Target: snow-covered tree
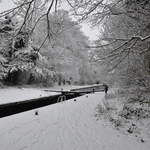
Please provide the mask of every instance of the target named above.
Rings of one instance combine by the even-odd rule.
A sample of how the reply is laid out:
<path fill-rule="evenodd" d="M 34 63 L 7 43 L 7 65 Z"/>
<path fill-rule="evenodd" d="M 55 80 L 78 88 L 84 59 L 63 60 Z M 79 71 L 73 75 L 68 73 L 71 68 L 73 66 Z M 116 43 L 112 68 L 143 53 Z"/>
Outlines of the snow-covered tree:
<path fill-rule="evenodd" d="M 55 69 L 57 71 L 61 74 L 62 78 L 66 78 L 68 81 L 70 77 L 74 79 L 74 80 L 78 80 L 80 79 L 80 75 L 79 70 L 81 70 L 81 68 L 82 64 L 86 62 L 88 63 L 88 49 L 86 48 L 88 44 L 88 38 L 84 35 L 80 29 L 81 27 L 74 21 L 69 17 L 69 13 L 66 11 L 62 10 L 58 10 L 57 12 L 50 14 L 49 19 L 50 21 L 51 19 L 50 25 L 51 27 L 49 33 L 51 33 L 51 39 L 50 39 L 45 35 L 47 35 L 47 31 L 46 27 L 47 23 L 46 22 L 46 18 L 41 20 L 37 26 L 35 30 L 33 38 L 34 44 L 39 46 L 40 48 L 40 52 L 48 58 L 49 65 L 51 64 Z M 91 70 L 87 70 L 87 72 L 90 71 Z"/>
<path fill-rule="evenodd" d="M 150 2 L 147 0 L 140 1 L 138 0 L 119 0 L 101 1 L 95 0 L 97 1 L 80 0 L 78 1 L 72 0 L 68 2 L 70 5 L 75 16 L 77 16 L 80 21 L 88 20 L 93 25 L 99 26 L 100 31 L 99 39 L 94 46 L 91 46 L 93 52 L 92 59 L 93 60 L 101 64 L 103 63 L 104 72 L 107 70 L 106 74 L 111 76 L 116 73 L 118 77 L 117 80 L 118 82 L 120 78 L 126 78 L 126 84 L 130 80 L 134 81 L 135 84 L 140 84 L 140 86 L 144 79 L 145 84 L 143 85 L 149 86 L 150 82 L 148 81 L 150 76 L 149 71 L 149 50 L 150 32 L 149 23 L 150 17 L 149 19 L 150 10 L 149 12 Z M 134 75 L 131 74 L 134 73 Z"/>

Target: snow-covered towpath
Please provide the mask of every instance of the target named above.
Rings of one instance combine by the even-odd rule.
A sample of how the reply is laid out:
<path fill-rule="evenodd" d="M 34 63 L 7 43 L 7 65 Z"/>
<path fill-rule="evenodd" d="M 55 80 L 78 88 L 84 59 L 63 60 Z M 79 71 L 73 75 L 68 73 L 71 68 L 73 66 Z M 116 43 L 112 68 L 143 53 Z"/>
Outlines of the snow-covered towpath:
<path fill-rule="evenodd" d="M 30 111 L 3 118 L 0 119 L 0 150 L 149 150 L 150 144 L 149 142 L 142 143 L 138 142 L 136 138 L 126 135 L 121 134 L 110 126 L 105 124 L 104 120 L 97 120 L 94 116 L 96 112 L 95 111 L 96 106 L 101 102 L 104 97 L 104 93 L 95 93 L 87 96 L 83 96 L 75 99 L 77 101 L 71 100 L 65 102 L 52 105 L 38 109 L 39 115 L 35 116 L 35 110 Z"/>

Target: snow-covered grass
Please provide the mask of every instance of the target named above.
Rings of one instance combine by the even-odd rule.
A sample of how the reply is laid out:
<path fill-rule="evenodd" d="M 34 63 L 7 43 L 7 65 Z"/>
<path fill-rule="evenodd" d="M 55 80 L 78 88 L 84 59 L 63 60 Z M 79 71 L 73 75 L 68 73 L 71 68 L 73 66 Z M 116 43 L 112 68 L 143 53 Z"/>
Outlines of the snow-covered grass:
<path fill-rule="evenodd" d="M 94 94 L 90 94 L 79 97 L 74 102 L 74 99 L 60 103 L 44 107 L 34 110 L 25 112 L 11 116 L 0 119 L 0 149 L 3 150 L 50 150 L 50 149 L 57 150 L 127 150 L 149 150 L 150 144 L 149 142 L 141 143 L 134 137 L 123 134 L 112 128 L 111 124 L 105 120 L 102 119 L 98 120 L 95 116 L 96 109 L 98 104 L 105 106 L 103 103 L 105 99 L 104 93 L 96 93 Z M 35 115 L 35 111 L 39 110 L 38 111 L 38 115 Z"/>
<path fill-rule="evenodd" d="M 53 95 L 57 93 L 52 92 L 54 93 L 51 93 L 45 92 L 40 89 L 30 88 L 6 88 L 4 89 L 0 89 L 0 104 L 12 102 L 27 100 L 34 98 L 38 98 L 39 97 Z"/>
<path fill-rule="evenodd" d="M 150 139 L 150 108 L 148 104 L 140 104 L 141 96 L 140 97 L 136 97 L 136 93 L 131 91 L 128 96 L 127 92 L 124 91 L 126 90 L 120 90 L 114 89 L 116 90 L 111 89 L 107 96 L 106 94 L 104 100 L 103 98 L 104 107 L 101 107 L 103 106 L 99 104 L 97 107 L 97 111 L 96 115 L 97 119 L 104 118 L 105 120 L 109 120 L 116 129 L 125 134 L 127 134 L 131 135 L 135 137 L 140 141 L 142 142 L 149 141 Z M 132 95 L 134 98 L 134 100 L 130 101 Z M 143 99 L 142 97 L 142 101 L 143 103 Z"/>
<path fill-rule="evenodd" d="M 82 86 L 76 86 L 72 85 L 70 86 L 57 86 L 49 88 L 34 88 L 36 87 L 32 88 L 26 87 L 27 88 L 19 87 L 17 88 L 13 87 L 1 88 L 0 91 L 0 104 L 2 104 L 12 102 L 27 100 L 34 98 L 36 98 L 46 96 L 55 95 L 60 93 L 53 92 L 49 92 L 43 91 L 47 89 L 48 90 L 69 90 L 73 88 L 78 88 Z"/>

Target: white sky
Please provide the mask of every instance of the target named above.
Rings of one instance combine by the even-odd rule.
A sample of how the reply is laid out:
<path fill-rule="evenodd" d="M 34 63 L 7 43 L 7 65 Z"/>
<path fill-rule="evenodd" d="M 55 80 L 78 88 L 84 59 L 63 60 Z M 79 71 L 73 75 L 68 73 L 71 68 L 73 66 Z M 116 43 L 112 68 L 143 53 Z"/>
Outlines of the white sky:
<path fill-rule="evenodd" d="M 98 29 L 94 28 L 91 28 L 88 24 L 84 23 L 82 25 L 82 30 L 86 36 L 88 36 L 91 41 L 93 40 L 97 40 L 98 38 Z"/>
<path fill-rule="evenodd" d="M 84 33 L 85 35 L 89 37 L 90 40 L 96 40 L 98 35 L 98 30 L 93 28 L 91 29 L 89 25 L 85 23 L 82 24 L 82 29 L 81 29 Z M 2 1 L 0 4 L 0 12 L 4 11 L 5 10 L 9 9 L 13 7 L 13 3 L 12 0 L 0 0 L 1 1 Z M 68 9 L 66 7 L 68 6 L 64 5 L 64 9 Z"/>

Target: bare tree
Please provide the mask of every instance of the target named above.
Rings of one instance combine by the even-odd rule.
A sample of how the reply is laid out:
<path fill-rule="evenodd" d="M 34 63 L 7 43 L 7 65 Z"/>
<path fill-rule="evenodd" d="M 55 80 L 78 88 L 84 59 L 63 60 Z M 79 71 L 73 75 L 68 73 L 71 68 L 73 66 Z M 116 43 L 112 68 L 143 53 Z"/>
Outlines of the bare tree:
<path fill-rule="evenodd" d="M 99 38 L 93 46 L 88 47 L 93 52 L 91 56 L 91 61 L 102 62 L 109 65 L 106 67 L 109 68 L 109 72 L 116 70 L 117 68 L 121 69 L 120 66 L 126 66 L 127 75 L 130 69 L 134 67 L 137 68 L 136 65 L 142 70 L 143 74 L 143 78 L 149 77 L 149 72 L 150 68 L 148 67 L 150 62 L 148 57 L 150 52 L 149 50 L 150 40 L 150 27 L 149 29 L 150 21 L 149 23 L 150 17 L 150 2 L 147 0 L 140 1 L 138 0 L 130 1 L 132 0 L 109 0 L 111 1 L 99 0 L 94 1 L 88 0 L 81 0 L 77 1 L 71 0 L 72 1 L 66 0 L 72 9 L 73 14 L 78 17 L 79 22 L 87 20 L 92 23 L 92 25 L 101 27 L 100 34 Z"/>

